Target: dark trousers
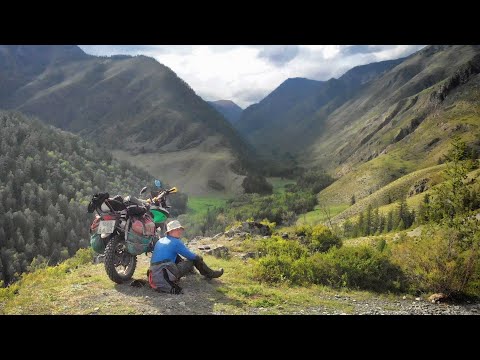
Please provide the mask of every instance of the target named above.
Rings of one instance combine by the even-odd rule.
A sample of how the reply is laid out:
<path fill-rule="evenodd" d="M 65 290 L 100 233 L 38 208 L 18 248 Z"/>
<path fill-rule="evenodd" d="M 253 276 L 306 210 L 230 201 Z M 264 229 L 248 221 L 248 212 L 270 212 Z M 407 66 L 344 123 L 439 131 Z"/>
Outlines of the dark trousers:
<path fill-rule="evenodd" d="M 178 261 L 180 256 L 177 256 L 176 263 L 177 267 L 179 271 L 179 277 L 182 277 L 191 272 L 194 266 L 199 271 L 201 275 L 208 277 L 214 277 L 218 276 L 215 271 L 208 267 L 205 262 L 201 259 L 197 258 L 196 260 L 182 260 Z"/>
<path fill-rule="evenodd" d="M 193 261 L 189 260 L 182 260 L 176 264 L 179 271 L 179 277 L 182 277 L 191 272 L 194 266 L 194 265 Z"/>

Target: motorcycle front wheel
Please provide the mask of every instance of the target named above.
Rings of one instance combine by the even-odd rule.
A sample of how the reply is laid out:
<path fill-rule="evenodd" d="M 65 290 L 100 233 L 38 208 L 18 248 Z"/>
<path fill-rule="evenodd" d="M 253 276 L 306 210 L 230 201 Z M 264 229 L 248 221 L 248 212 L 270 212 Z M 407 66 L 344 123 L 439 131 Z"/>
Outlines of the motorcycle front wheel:
<path fill-rule="evenodd" d="M 116 236 L 110 239 L 105 249 L 105 258 L 104 263 L 106 272 L 110 279 L 116 283 L 121 284 L 130 279 L 133 275 L 136 267 L 137 259 L 135 255 L 130 254 L 127 250 L 125 242 L 121 236 Z"/>

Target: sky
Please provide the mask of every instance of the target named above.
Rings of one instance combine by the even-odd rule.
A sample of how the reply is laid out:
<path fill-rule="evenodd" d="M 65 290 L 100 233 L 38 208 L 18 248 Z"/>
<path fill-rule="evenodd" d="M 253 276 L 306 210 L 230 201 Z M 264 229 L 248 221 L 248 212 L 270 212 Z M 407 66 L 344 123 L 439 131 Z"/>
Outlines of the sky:
<path fill-rule="evenodd" d="M 224 100 L 231 100 L 243 108 L 260 101 L 288 78 L 301 77 L 316 80 L 326 80 L 339 77 L 354 66 L 403 57 L 419 50 L 426 45 L 79 45 L 87 54 L 106 56 L 122 54 L 127 55 L 146 55 L 169 67 L 193 89 L 197 94 L 207 101 Z"/>

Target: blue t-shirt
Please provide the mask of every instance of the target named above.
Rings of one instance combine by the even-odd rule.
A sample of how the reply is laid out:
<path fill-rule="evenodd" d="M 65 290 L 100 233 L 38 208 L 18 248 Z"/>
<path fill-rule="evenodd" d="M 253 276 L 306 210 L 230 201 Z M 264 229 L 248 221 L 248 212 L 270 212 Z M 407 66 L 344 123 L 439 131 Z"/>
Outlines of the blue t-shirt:
<path fill-rule="evenodd" d="M 176 258 L 177 254 L 179 254 L 185 257 L 189 260 L 194 260 L 197 255 L 190 251 L 180 239 L 167 235 L 156 242 L 151 260 L 151 263 L 167 260 L 174 262 Z"/>

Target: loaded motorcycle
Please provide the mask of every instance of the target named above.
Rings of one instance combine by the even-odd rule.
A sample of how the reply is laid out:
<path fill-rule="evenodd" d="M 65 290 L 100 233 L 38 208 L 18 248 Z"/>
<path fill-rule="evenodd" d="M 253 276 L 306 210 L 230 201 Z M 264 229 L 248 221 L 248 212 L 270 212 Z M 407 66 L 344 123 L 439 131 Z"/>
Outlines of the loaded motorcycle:
<path fill-rule="evenodd" d="M 164 222 L 169 216 L 168 206 L 166 201 L 168 195 L 177 192 L 177 188 L 162 189 L 157 179 L 154 184 L 160 189 L 152 192 L 150 197 L 144 200 L 131 196 L 123 198 L 119 195 L 110 198 L 108 193 L 95 194 L 88 206 L 88 213 L 97 213 L 90 227 L 90 243 L 95 252 L 104 255 L 104 263 L 107 274 L 111 280 L 119 284 L 131 279 L 135 271 L 137 260 L 137 255 L 144 253 L 152 252 L 155 244 L 164 229 Z M 145 193 L 148 187 L 144 187 L 139 194 Z"/>

